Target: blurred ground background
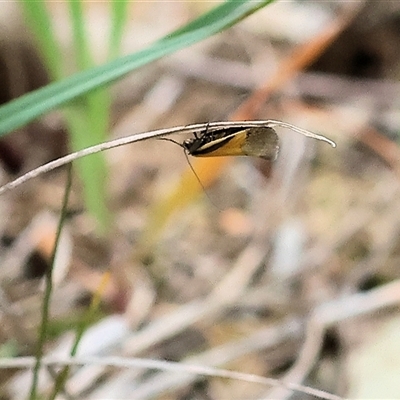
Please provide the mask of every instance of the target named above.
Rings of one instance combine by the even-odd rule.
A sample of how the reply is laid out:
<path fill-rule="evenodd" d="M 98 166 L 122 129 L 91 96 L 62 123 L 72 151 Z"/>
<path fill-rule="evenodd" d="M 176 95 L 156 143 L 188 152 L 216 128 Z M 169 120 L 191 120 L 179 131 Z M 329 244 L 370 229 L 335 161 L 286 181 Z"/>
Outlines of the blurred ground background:
<path fill-rule="evenodd" d="M 103 305 L 79 351 L 87 355 L 141 356 L 224 368 L 301 383 L 349 398 L 400 398 L 399 361 L 400 239 L 400 152 L 397 144 L 400 124 L 400 2 L 365 2 L 350 20 L 346 2 L 277 2 L 221 34 L 142 69 L 114 85 L 111 138 L 159 128 L 234 118 L 284 120 L 336 140 L 337 149 L 278 128 L 282 146 L 276 163 L 248 158 L 231 158 L 223 165 L 209 164 L 204 192 L 195 179 L 186 188 L 178 186 L 181 175 L 190 172 L 182 148 L 158 139 L 107 151 L 109 169 L 109 202 L 115 225 L 105 238 L 96 233 L 94 220 L 85 211 L 78 178 L 74 179 L 59 267 L 60 278 L 51 305 L 51 339 L 46 350 L 50 354 L 68 354 L 73 330 L 99 287 L 104 271 L 112 273 L 106 289 L 100 290 Z M 65 184 L 65 171 L 58 170 L 37 179 L 0 198 L 1 258 L 1 355 L 14 356 L 33 355 L 44 288 L 41 278 L 49 260 Z M 308 398 L 306 394 L 292 393 L 245 382 L 141 370 L 87 366 L 73 370 L 61 398 L 210 399 Z M 49 82 L 17 2 L 2 3 L 0 27 L 0 103 L 4 103 Z M 3 183 L 33 168 L 68 153 L 68 138 L 58 111 L 0 140 L 1 179 Z M 127 54 L 143 47 L 213 6 L 211 2 L 132 2 L 122 49 Z M 340 33 L 305 70 L 299 70 L 287 82 L 276 84 L 276 76 L 304 45 L 323 36 L 333 24 L 343 22 Z M 87 25 L 92 45 L 101 61 L 108 12 L 107 3 L 87 2 Z M 31 376 L 25 371 L 7 370 L 1 371 L 1 399 L 25 398 Z M 68 15 L 64 3 L 48 2 L 59 37 L 67 55 L 70 47 Z M 45 399 L 51 385 L 50 375 L 44 370 L 40 387 Z M 260 89 L 267 93 L 252 110 L 248 102 Z M 171 205 L 168 200 L 188 197 L 194 200 Z M 207 164 L 197 165 L 200 180 Z"/>

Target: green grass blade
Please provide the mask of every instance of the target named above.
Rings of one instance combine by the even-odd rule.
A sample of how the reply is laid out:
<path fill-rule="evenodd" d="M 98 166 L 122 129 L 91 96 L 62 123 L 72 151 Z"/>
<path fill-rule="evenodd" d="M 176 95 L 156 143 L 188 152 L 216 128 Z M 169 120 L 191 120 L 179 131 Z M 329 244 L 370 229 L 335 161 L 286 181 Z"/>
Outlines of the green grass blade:
<path fill-rule="evenodd" d="M 33 33 L 37 42 L 40 51 L 45 61 L 45 64 L 53 80 L 58 80 L 63 77 L 63 73 L 61 52 L 55 35 L 50 16 L 44 3 L 42 0 L 35 1 L 33 2 L 29 0 L 23 0 L 21 3 L 26 19 L 26 21 Z"/>
<path fill-rule="evenodd" d="M 237 0 L 223 3 L 199 18 L 145 49 L 133 54 L 115 60 L 98 67 L 92 68 L 74 75 L 60 82 L 55 83 L 24 96 L 0 107 L 0 136 L 12 130 L 22 126 L 43 114 L 72 100 L 92 90 L 113 82 L 137 68 L 202 40 L 230 26 L 274 0 L 260 0 L 254 1 Z"/>
<path fill-rule="evenodd" d="M 203 29 L 212 29 L 214 34 L 232 26 L 241 20 L 274 1 L 274 0 L 255 1 L 249 0 L 227 0 L 227 1 L 209 12 L 204 14 L 168 35 L 161 40 L 168 39 L 194 31 L 200 31 Z"/>

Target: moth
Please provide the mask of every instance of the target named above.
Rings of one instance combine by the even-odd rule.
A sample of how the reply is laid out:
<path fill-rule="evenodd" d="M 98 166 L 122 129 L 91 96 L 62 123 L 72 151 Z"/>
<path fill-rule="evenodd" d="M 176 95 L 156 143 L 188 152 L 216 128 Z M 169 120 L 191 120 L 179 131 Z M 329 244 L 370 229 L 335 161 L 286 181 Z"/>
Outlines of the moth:
<path fill-rule="evenodd" d="M 194 137 L 184 140 L 182 144 L 170 138 L 160 137 L 158 139 L 170 141 L 178 145 L 184 149 L 189 165 L 201 186 L 204 187 L 197 175 L 188 158 L 187 155 L 198 157 L 237 156 L 249 156 L 258 157 L 270 161 L 275 161 L 279 152 L 279 138 L 276 131 L 272 128 L 276 126 L 289 129 L 308 137 L 327 142 L 332 146 L 336 148 L 336 143 L 322 135 L 316 134 L 306 130 L 285 122 L 273 120 L 266 121 L 257 121 L 249 122 L 248 125 L 244 122 L 236 126 L 233 125 L 224 127 L 210 127 L 209 123 L 202 130 L 192 131 Z"/>
<path fill-rule="evenodd" d="M 336 143 L 324 136 L 316 134 L 288 123 L 272 120 L 258 124 L 262 121 L 250 121 L 248 125 L 244 122 L 236 126 L 218 127 L 210 127 L 209 124 L 203 129 L 199 131 L 193 131 L 194 138 L 185 140 L 182 144 L 172 139 L 161 137 L 158 139 L 170 141 L 178 145 L 184 149 L 186 154 L 198 157 L 237 156 L 249 156 L 258 157 L 266 160 L 273 161 L 277 158 L 279 151 L 279 139 L 277 134 L 273 127 L 280 127 L 289 129 L 308 137 L 327 142 L 336 148 Z"/>
<path fill-rule="evenodd" d="M 200 157 L 229 156 L 252 156 L 274 161 L 277 157 L 279 150 L 279 139 L 274 129 L 270 127 L 258 126 L 260 127 L 250 127 L 246 128 L 240 127 L 221 128 L 212 130 L 207 128 L 199 134 L 194 133 L 194 138 L 185 140 L 182 145 L 189 155 Z"/>

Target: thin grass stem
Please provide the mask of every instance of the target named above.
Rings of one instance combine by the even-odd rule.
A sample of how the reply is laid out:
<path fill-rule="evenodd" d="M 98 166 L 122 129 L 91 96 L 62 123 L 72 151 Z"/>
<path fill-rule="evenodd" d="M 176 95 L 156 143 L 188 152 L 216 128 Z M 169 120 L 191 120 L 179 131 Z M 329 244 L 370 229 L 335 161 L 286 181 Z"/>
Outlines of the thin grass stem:
<path fill-rule="evenodd" d="M 70 165 L 68 169 L 66 186 L 65 189 L 59 222 L 57 229 L 53 251 L 52 253 L 50 265 L 45 274 L 45 290 L 42 308 L 40 329 L 35 358 L 36 360 L 33 371 L 33 376 L 29 399 L 32 400 L 37 400 L 37 391 L 39 379 L 39 374 L 42 363 L 43 353 L 48 331 L 49 319 L 49 314 L 51 298 L 53 287 L 52 275 L 61 234 L 65 219 L 72 181 L 72 169 Z"/>

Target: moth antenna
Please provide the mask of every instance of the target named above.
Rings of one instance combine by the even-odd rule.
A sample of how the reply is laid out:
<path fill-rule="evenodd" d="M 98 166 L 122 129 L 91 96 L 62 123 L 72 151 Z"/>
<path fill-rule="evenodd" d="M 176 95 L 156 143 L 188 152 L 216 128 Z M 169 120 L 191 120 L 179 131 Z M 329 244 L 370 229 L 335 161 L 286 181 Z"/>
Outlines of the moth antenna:
<path fill-rule="evenodd" d="M 173 143 L 178 145 L 184 149 L 184 153 L 189 166 L 196 178 L 196 179 L 202 188 L 205 194 L 212 205 L 218 209 L 218 211 L 222 211 L 214 202 L 208 194 L 206 189 L 199 178 L 192 165 L 188 157 L 188 154 L 186 148 L 180 143 L 174 140 L 173 139 L 160 137 L 159 140 L 163 140 L 172 142 Z"/>
<path fill-rule="evenodd" d="M 335 148 L 337 146 L 335 142 L 322 135 L 317 134 L 310 131 L 285 122 L 273 120 L 270 120 L 267 126 L 274 127 L 276 126 L 286 128 L 301 134 L 307 137 L 326 142 L 330 144 L 331 146 Z"/>
<path fill-rule="evenodd" d="M 222 211 L 214 202 L 211 198 L 207 192 L 206 188 L 205 188 L 197 174 L 194 169 L 190 161 L 186 150 L 184 153 L 189 166 L 196 178 L 196 179 L 202 188 L 205 194 L 212 205 L 220 212 Z"/>

